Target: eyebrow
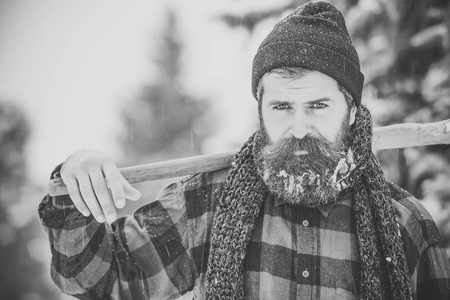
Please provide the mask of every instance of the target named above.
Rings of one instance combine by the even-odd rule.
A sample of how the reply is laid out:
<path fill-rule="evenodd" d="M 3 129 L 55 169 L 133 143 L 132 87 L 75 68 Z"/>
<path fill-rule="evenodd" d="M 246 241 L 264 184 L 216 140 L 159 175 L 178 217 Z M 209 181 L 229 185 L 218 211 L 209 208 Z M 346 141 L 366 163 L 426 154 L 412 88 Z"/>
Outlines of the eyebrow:
<path fill-rule="evenodd" d="M 309 101 L 304 104 L 312 104 L 322 102 L 329 102 L 332 100 L 328 97 L 324 97 L 314 100 Z"/>
<path fill-rule="evenodd" d="M 276 100 L 271 100 L 267 102 L 268 105 L 272 105 L 287 104 L 291 104 L 295 102 L 291 101 L 277 100 Z"/>
<path fill-rule="evenodd" d="M 271 100 L 266 104 L 271 105 L 287 104 L 291 104 L 295 103 L 295 101 L 279 100 Z M 305 103 L 302 104 L 313 104 L 323 102 L 329 102 L 332 100 L 328 97 L 323 97 L 321 98 L 305 102 Z"/>

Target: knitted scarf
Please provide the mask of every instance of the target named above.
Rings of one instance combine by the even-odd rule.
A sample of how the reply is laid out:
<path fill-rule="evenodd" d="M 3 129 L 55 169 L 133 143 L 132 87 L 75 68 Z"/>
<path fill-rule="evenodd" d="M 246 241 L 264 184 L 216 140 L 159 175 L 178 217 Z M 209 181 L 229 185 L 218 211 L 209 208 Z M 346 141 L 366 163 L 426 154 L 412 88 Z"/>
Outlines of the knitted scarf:
<path fill-rule="evenodd" d="M 352 140 L 350 144 L 356 166 L 347 177 L 348 186 L 343 192 L 351 190 L 354 196 L 354 211 L 361 266 L 361 299 L 392 299 L 399 300 L 412 299 L 407 265 L 398 223 L 387 185 L 380 164 L 372 152 L 372 118 L 366 106 L 360 105 L 356 114 L 355 123 L 352 127 Z M 257 130 L 249 139 L 235 156 L 220 200 L 213 221 L 210 251 L 206 277 L 207 299 L 244 299 L 244 261 L 248 244 L 263 202 L 267 195 L 268 190 L 258 172 L 254 157 L 255 146 L 261 141 L 261 130 Z"/>

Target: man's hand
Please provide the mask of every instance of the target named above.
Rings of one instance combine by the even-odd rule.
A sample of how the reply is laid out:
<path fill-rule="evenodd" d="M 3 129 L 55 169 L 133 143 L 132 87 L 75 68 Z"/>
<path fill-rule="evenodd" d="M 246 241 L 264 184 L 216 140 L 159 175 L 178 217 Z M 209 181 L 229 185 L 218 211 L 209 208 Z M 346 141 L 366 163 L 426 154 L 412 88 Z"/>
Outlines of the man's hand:
<path fill-rule="evenodd" d="M 132 187 L 123 177 L 112 160 L 102 153 L 90 150 L 83 150 L 70 155 L 63 164 L 61 170 L 61 178 L 68 188 L 69 194 L 75 206 L 84 216 L 88 216 L 92 213 L 95 218 L 98 222 L 113 222 L 117 217 L 116 211 L 115 207 L 120 208 L 125 207 L 125 199 L 138 200 L 141 196 L 140 192 Z"/>

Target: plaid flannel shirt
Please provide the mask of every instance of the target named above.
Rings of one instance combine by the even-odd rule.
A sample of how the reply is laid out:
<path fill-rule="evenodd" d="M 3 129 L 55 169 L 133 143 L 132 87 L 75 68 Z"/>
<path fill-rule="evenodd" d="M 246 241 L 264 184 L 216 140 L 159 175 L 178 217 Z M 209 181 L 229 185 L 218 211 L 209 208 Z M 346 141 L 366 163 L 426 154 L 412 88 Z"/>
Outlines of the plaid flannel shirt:
<path fill-rule="evenodd" d="M 52 254 L 52 278 L 63 292 L 81 299 L 173 299 L 193 289 L 195 299 L 205 299 L 205 279 L 213 214 L 226 178 L 227 170 L 199 174 L 170 185 L 161 192 L 156 201 L 142 207 L 131 216 L 119 219 L 112 224 L 98 224 L 92 216 L 86 218 L 77 211 L 68 196 L 54 197 L 45 197 L 39 207 L 41 220 L 49 236 Z M 360 280 L 360 264 L 351 194 L 334 204 L 319 208 L 295 207 L 269 196 L 265 201 L 249 244 L 244 266 L 246 299 L 358 299 L 361 291 Z M 442 238 L 430 216 L 414 198 L 393 199 L 406 252 L 414 299 L 450 299 L 450 269 Z"/>

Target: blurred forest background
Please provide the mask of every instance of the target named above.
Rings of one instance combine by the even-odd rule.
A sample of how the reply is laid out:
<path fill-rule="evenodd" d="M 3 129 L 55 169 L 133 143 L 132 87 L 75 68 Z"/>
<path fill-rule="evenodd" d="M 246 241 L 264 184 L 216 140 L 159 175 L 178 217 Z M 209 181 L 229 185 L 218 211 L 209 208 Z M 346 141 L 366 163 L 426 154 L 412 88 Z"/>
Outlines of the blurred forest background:
<path fill-rule="evenodd" d="M 450 0 L 410 0 L 406 1 L 372 0 L 332 1 L 344 12 L 349 30 L 359 53 L 365 78 L 365 92 L 362 101 L 372 110 L 377 126 L 409 122 L 433 122 L 450 118 Z M 156 76 L 123 102 L 118 122 L 123 129 L 117 136 L 117 144 L 124 154 L 119 164 L 123 166 L 201 154 L 219 139 L 230 139 L 227 145 L 236 148 L 257 125 L 256 114 L 251 116 L 252 120 L 238 121 L 249 117 L 236 112 L 225 117 L 228 122 L 244 124 L 245 128 L 233 138 L 222 132 L 217 117 L 216 97 L 192 94 L 186 87 L 186 67 L 183 47 L 190 42 L 182 34 L 180 22 L 176 10 L 168 6 L 164 11 L 165 17 L 158 37 L 150 42 L 159 50 L 153 51 L 149 62 L 156 71 Z M 49 249 L 47 240 L 37 218 L 37 205 L 44 192 L 43 187 L 35 185 L 28 172 L 26 149 L 33 127 L 21 107 L 4 98 L 0 103 L 0 256 L 0 299 L 40 300 L 69 299 L 58 292 L 49 279 Z M 445 237 L 450 251 L 450 148 L 447 144 L 434 146 L 381 151 L 377 153 L 388 178 L 414 194 L 430 211 Z M 247 9 L 230 9 L 210 17 L 210 22 L 222 24 L 229 34 L 238 33 L 249 39 L 257 38 L 256 47 L 275 23 L 297 6 L 307 1 L 286 1 L 263 9 L 257 5 L 241 6 Z M 165 182 L 142 184 L 143 200 L 131 204 L 121 214 L 126 214 L 153 198 Z M 250 90 L 250 61 L 244 66 L 234 66 L 232 72 L 248 72 L 247 81 L 242 84 L 248 88 L 245 101 L 252 102 Z M 257 48 L 244 44 L 231 46 L 239 49 L 245 58 L 250 60 Z M 223 79 L 222 84 L 229 89 L 236 88 Z M 206 35 L 203 41 L 207 48 L 210 42 Z M 230 8 L 236 2 L 242 3 L 247 0 L 230 1 Z"/>

